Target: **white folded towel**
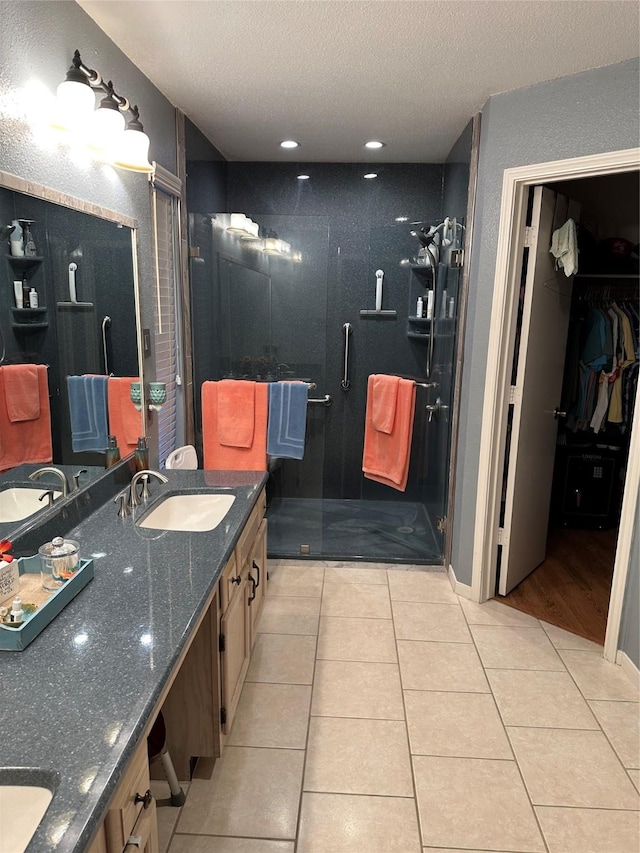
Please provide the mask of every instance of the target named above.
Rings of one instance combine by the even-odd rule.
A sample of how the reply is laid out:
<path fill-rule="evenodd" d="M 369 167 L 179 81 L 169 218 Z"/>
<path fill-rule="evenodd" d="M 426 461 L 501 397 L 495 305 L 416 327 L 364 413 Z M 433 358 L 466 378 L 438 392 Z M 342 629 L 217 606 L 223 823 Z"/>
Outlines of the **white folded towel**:
<path fill-rule="evenodd" d="M 572 275 L 578 271 L 578 252 L 576 224 L 573 219 L 568 219 L 562 227 L 553 232 L 550 252 L 556 259 L 556 269 L 562 267 L 567 277 Z"/>

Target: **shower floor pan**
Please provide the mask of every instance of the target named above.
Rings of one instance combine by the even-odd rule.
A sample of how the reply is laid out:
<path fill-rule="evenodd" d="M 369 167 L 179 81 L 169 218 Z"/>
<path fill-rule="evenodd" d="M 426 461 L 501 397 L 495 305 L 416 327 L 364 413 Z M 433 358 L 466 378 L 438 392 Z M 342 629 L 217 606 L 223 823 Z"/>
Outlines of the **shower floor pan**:
<path fill-rule="evenodd" d="M 387 561 L 424 564 L 441 564 L 443 558 L 440 534 L 435 533 L 424 506 L 418 503 L 382 501 L 283 498 L 273 500 L 267 512 L 269 522 L 268 535 L 268 556 L 274 558 L 292 558 L 383 562 Z"/>

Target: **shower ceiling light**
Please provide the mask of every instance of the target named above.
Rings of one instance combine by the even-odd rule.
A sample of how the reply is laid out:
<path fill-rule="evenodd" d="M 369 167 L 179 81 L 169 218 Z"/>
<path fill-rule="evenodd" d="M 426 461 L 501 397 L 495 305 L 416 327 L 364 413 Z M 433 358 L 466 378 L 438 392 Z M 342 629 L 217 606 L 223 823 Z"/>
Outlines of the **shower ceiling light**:
<path fill-rule="evenodd" d="M 307 174 L 301 174 L 297 176 L 298 181 L 299 180 L 307 180 L 311 177 Z"/>
<path fill-rule="evenodd" d="M 293 149 L 299 147 L 301 144 L 294 140 L 285 140 L 280 143 L 280 147 L 287 149 Z"/>
<path fill-rule="evenodd" d="M 395 218 L 395 221 L 399 223 L 406 222 L 408 221 L 408 217 L 406 216 L 400 216 Z"/>
<path fill-rule="evenodd" d="M 378 177 L 377 173 L 370 172 L 372 173 L 368 173 L 364 174 L 364 178 L 367 179 L 373 179 Z"/>
<path fill-rule="evenodd" d="M 369 149 L 381 149 L 386 144 L 380 141 L 372 140 L 365 143 L 365 147 Z"/>

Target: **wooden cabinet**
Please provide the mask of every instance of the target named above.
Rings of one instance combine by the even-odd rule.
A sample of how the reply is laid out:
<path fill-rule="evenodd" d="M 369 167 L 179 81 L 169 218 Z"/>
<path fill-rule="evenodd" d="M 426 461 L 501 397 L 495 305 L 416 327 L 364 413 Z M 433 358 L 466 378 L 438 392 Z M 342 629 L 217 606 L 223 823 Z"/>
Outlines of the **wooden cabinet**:
<path fill-rule="evenodd" d="M 221 611 L 219 640 L 221 684 L 221 725 L 223 734 L 229 733 L 249 664 L 251 651 L 257 634 L 257 623 L 265 597 L 268 583 L 267 570 L 267 547 L 266 542 L 267 522 L 264 517 L 265 507 L 265 494 L 263 490 L 239 539 L 232 559 L 223 573 L 220 584 Z"/>

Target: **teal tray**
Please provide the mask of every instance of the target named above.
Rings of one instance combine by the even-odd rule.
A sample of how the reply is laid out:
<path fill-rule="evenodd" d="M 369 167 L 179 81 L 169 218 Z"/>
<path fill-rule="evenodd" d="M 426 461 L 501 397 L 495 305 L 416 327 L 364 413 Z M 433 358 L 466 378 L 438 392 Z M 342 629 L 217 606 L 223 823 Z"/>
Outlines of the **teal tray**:
<path fill-rule="evenodd" d="M 80 567 L 72 577 L 61 587 L 53 593 L 47 601 L 25 619 L 23 623 L 17 628 L 8 627 L 6 624 L 0 623 L 0 651 L 23 651 L 63 609 L 90 581 L 94 576 L 93 559 L 80 560 Z M 26 574 L 41 574 L 41 563 L 38 555 L 25 558 L 20 558 L 18 562 L 20 575 Z"/>

